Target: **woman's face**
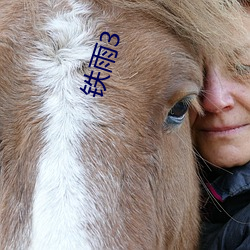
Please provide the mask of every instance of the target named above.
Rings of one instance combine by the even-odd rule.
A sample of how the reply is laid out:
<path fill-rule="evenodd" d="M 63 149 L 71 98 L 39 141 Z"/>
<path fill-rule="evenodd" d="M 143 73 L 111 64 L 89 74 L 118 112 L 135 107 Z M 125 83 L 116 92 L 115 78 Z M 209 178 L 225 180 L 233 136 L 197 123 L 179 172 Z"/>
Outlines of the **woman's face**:
<path fill-rule="evenodd" d="M 206 80 L 204 84 L 204 91 L 202 91 L 201 104 L 205 112 L 205 116 L 197 116 L 191 112 L 191 121 L 194 122 L 192 126 L 192 133 L 195 147 L 204 158 L 210 162 L 220 167 L 230 167 L 242 165 L 250 161 L 250 74 L 246 77 L 246 81 L 243 83 L 234 79 L 229 79 L 225 70 L 214 64 L 210 64 L 207 70 Z M 244 22 L 246 28 L 249 32 L 249 39 L 246 43 L 246 53 L 242 59 L 242 63 L 246 65 L 250 65 L 250 15 Z"/>

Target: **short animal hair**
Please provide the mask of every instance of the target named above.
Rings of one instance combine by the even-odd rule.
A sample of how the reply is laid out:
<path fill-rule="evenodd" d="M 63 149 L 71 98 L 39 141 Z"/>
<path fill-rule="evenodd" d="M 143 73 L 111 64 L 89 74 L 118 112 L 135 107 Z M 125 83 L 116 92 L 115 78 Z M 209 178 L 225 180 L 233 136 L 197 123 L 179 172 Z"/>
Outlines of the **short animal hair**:
<path fill-rule="evenodd" d="M 242 3 L 249 4 L 250 0 L 243 0 L 239 1 L 233 0 L 213 0 L 209 1 L 205 0 L 177 0 L 179 1 L 158 0 L 104 0 L 96 1 L 103 5 L 111 5 L 126 9 L 143 11 L 153 16 L 175 32 L 182 39 L 188 40 L 195 47 L 199 49 L 208 60 L 212 59 L 221 62 L 226 62 L 229 66 L 233 66 L 238 63 L 237 54 L 244 49 L 243 48 L 239 36 L 244 36 L 244 30 L 242 24 L 241 19 L 244 14 L 244 10 L 242 8 Z M 239 35 L 235 36 L 236 29 Z"/>

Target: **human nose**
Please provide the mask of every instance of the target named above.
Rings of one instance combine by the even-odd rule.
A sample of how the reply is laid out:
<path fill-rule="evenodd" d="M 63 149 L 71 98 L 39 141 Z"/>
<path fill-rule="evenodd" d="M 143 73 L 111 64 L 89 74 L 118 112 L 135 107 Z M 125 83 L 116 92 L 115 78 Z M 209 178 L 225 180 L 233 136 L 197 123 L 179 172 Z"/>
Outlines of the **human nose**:
<path fill-rule="evenodd" d="M 204 87 L 201 100 L 201 104 L 205 112 L 213 113 L 217 113 L 226 111 L 232 109 L 234 105 L 234 99 L 231 91 L 230 84 L 230 80 L 223 76 L 222 71 L 217 67 L 210 67 L 207 69 L 207 73 L 205 78 Z"/>

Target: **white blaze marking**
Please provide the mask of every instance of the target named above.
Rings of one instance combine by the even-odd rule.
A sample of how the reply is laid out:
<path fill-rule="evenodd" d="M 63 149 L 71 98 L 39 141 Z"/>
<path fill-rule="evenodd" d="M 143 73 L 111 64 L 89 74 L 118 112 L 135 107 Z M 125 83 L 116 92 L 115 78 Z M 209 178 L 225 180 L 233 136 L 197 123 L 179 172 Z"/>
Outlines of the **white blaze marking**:
<path fill-rule="evenodd" d="M 38 173 L 34 196 L 32 220 L 31 250 L 47 249 L 65 250 L 70 249 L 88 250 L 92 248 L 89 242 L 89 236 L 84 224 L 90 221 L 91 216 L 95 217 L 97 212 L 90 204 L 91 199 L 86 190 L 84 166 L 79 161 L 82 149 L 80 142 L 87 139 L 83 136 L 87 131 L 86 122 L 95 120 L 89 111 L 94 98 L 85 95 L 79 88 L 84 86 L 84 76 L 76 70 L 81 68 L 83 61 L 87 65 L 91 57 L 95 42 L 93 35 L 95 24 L 88 19 L 91 13 L 88 7 L 71 2 L 73 11 L 55 14 L 42 29 L 49 37 L 36 43 L 39 50 L 32 58 L 32 66 L 37 76 L 36 85 L 45 93 L 41 98 L 43 105 L 41 109 L 41 117 L 47 118 L 44 123 L 43 137 L 46 145 L 42 150 L 38 165 Z"/>

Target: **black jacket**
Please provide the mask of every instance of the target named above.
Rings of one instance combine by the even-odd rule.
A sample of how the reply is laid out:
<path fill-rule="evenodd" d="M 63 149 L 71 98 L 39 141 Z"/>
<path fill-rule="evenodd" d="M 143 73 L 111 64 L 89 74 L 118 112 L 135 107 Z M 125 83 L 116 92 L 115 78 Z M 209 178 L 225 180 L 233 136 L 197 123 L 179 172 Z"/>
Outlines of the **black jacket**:
<path fill-rule="evenodd" d="M 205 184 L 205 189 L 203 186 L 203 193 L 202 220 L 203 220 L 202 227 L 200 250 L 250 250 L 250 163 L 246 164 L 246 165 L 225 170 L 209 167 L 202 168 L 207 170 L 202 172 L 203 180 Z M 209 189 L 211 196 L 207 193 L 206 189 Z"/>

